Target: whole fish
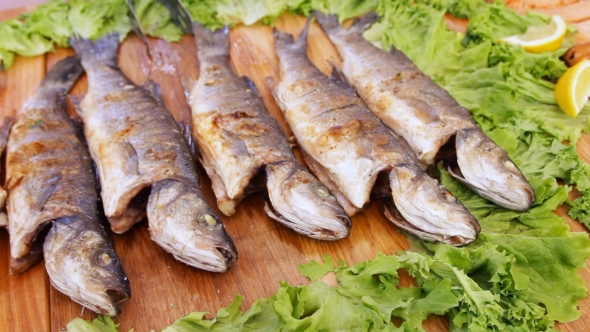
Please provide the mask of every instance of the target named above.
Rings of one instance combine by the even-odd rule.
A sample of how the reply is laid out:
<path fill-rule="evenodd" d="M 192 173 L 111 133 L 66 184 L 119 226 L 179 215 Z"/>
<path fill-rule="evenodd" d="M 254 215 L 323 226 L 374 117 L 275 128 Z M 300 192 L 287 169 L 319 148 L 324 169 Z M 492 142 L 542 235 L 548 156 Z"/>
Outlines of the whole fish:
<path fill-rule="evenodd" d="M 21 273 L 45 257 L 45 266 L 53 286 L 76 302 L 98 313 L 113 315 L 119 313 L 118 303 L 128 300 L 130 296 L 129 283 L 111 243 L 99 219 L 97 185 L 90 156 L 73 123 L 66 111 L 65 98 L 67 93 L 83 71 L 78 57 L 67 58 L 56 64 L 38 86 L 34 94 L 23 107 L 11 132 L 7 152 L 7 187 L 9 194 L 7 206 L 11 247 L 11 272 Z"/>
<path fill-rule="evenodd" d="M 395 135 L 369 111 L 353 90 L 324 75 L 309 61 L 306 52 L 309 21 L 296 43 L 290 34 L 274 31 L 275 45 L 280 64 L 280 82 L 269 80 L 271 90 L 303 150 L 313 162 L 312 169 L 322 169 L 323 174 L 329 178 L 350 204 L 359 209 L 366 203 L 379 173 L 388 173 L 392 204 L 386 204 L 388 218 L 401 228 L 424 239 L 458 245 L 465 244 L 475 240 L 480 229 L 476 220 L 456 198 L 422 170 L 396 139 Z"/>
<path fill-rule="evenodd" d="M 187 142 L 169 110 L 164 105 L 156 85 L 152 83 L 146 87 L 136 85 L 122 73 L 118 66 L 117 57 L 119 42 L 117 35 L 109 35 L 95 42 L 83 39 L 72 40 L 71 44 L 82 59 L 82 64 L 88 76 L 89 86 L 88 91 L 79 106 L 91 155 L 97 165 L 102 190 L 101 194 L 105 212 L 115 233 L 121 233 L 126 231 L 147 214 L 151 238 L 167 251 L 186 264 L 206 270 L 218 272 L 226 271 L 237 258 L 237 250 L 221 222 L 206 202 L 201 191 L 194 161 Z"/>
<path fill-rule="evenodd" d="M 8 116 L 3 119 L 3 123 L 0 129 L 0 154 L 3 152 L 6 146 L 10 130 L 14 121 L 13 117 Z M 6 198 L 8 193 L 0 186 L 0 209 L 2 209 L 5 205 Z M 4 212 L 0 212 L 0 227 L 7 226 L 8 222 L 7 216 Z"/>
<path fill-rule="evenodd" d="M 190 90 L 190 104 L 192 111 L 194 132 L 199 147 L 202 163 L 211 179 L 220 210 L 228 216 L 234 214 L 236 205 L 246 194 L 246 190 L 255 175 L 261 170 L 266 172 L 266 184 L 272 207 L 267 205 L 267 214 L 284 225 L 310 237 L 325 240 L 336 240 L 348 236 L 351 220 L 332 194 L 298 162 L 293 153 L 288 140 L 276 121 L 267 110 L 253 82 L 248 79 L 237 76 L 229 66 L 229 37 L 227 28 L 213 32 L 194 22 L 194 32 L 200 64 L 200 76 Z"/>
<path fill-rule="evenodd" d="M 374 13 L 365 15 L 362 19 L 357 19 L 349 29 L 345 29 L 340 26 L 336 16 L 317 13 L 317 19 L 335 46 L 343 60 L 342 73 L 371 110 L 389 127 L 406 141 L 421 161 L 427 164 L 433 164 L 441 148 L 450 141 L 454 146 L 455 150 L 451 157 L 450 170 L 451 174 L 483 197 L 509 209 L 518 210 L 526 210 L 535 202 L 535 195 L 532 188 L 516 165 L 512 162 L 505 151 L 499 147 L 478 128 L 467 109 L 461 106 L 444 90 L 423 73 L 401 52 L 392 47 L 390 52 L 379 49 L 363 38 L 362 33 L 378 18 Z"/>

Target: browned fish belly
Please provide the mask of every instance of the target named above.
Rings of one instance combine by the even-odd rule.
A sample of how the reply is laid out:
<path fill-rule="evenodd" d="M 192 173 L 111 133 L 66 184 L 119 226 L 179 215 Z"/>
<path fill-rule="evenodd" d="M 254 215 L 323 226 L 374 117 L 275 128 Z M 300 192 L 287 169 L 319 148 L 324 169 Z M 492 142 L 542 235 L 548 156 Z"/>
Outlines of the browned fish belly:
<path fill-rule="evenodd" d="M 237 252 L 223 225 L 206 202 L 201 191 L 195 165 L 187 143 L 172 115 L 164 105 L 154 83 L 146 88 L 134 84 L 119 69 L 117 63 L 118 36 L 110 35 L 94 43 L 87 40 L 74 40 L 72 44 L 81 58 L 89 80 L 88 92 L 80 104 L 80 110 L 85 126 L 85 132 L 91 155 L 97 165 L 102 189 L 101 194 L 106 215 L 114 232 L 121 233 L 126 231 L 147 214 L 151 238 L 178 259 L 190 265 L 207 270 L 219 272 L 227 270 L 237 258 Z"/>
<path fill-rule="evenodd" d="M 116 315 L 119 311 L 117 304 L 130 298 L 129 283 L 111 243 L 98 217 L 98 198 L 94 173 L 88 152 L 65 109 L 65 96 L 82 72 L 78 57 L 70 57 L 58 63 L 48 74 L 18 114 L 18 119 L 11 132 L 7 152 L 7 187 L 9 194 L 7 206 L 11 246 L 11 271 L 18 273 L 23 272 L 45 256 L 45 265 L 53 286 L 79 303 L 98 313 Z"/>
<path fill-rule="evenodd" d="M 280 64 L 280 82 L 270 81 L 271 89 L 299 143 L 314 165 L 313 169 L 322 169 L 323 177 L 328 177 L 341 194 L 342 206 L 352 205 L 359 210 L 367 202 L 378 175 L 383 172 L 388 173 L 391 196 L 397 211 L 389 211 L 388 217 L 400 227 L 424 239 L 458 245 L 469 243 L 475 239 L 480 229 L 476 220 L 458 201 L 435 180 L 426 175 L 399 143 L 394 134 L 379 121 L 366 107 L 352 89 L 323 75 L 307 58 L 306 45 L 308 25 L 296 43 L 290 35 L 275 31 L 275 45 Z M 393 209 L 392 204 L 387 204 L 388 209 Z"/>
<path fill-rule="evenodd" d="M 266 170 L 266 184 L 271 204 L 267 208 L 268 215 L 295 231 L 317 239 L 334 240 L 346 237 L 349 233 L 350 219 L 332 194 L 296 160 L 286 137 L 276 121 L 266 109 L 255 85 L 246 78 L 238 77 L 229 66 L 229 43 L 227 30 L 210 31 L 195 23 L 194 30 L 200 64 L 200 77 L 192 86 L 190 96 L 194 132 L 196 136 L 202 162 L 212 182 L 220 210 L 227 215 L 233 215 L 237 204 L 246 194 L 246 190 L 256 173 L 262 170 Z"/>

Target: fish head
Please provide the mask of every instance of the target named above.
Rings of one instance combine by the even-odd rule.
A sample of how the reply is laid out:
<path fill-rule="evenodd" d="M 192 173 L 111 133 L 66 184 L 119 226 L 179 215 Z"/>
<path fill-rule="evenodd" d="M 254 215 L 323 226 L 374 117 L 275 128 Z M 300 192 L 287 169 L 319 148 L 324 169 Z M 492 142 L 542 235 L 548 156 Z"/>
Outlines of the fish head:
<path fill-rule="evenodd" d="M 54 221 L 53 226 L 46 238 L 44 246 L 44 254 L 46 262 L 46 268 L 53 286 L 76 302 L 98 313 L 114 316 L 121 312 L 117 304 L 129 300 L 131 292 L 129 282 L 123 270 L 119 259 L 107 235 L 101 225 L 96 221 L 91 221 L 78 217 L 66 217 Z"/>
<path fill-rule="evenodd" d="M 266 165 L 267 179 L 267 187 L 272 209 L 267 203 L 266 210 L 268 215 L 286 226 L 315 239 L 326 240 L 338 240 L 348 236 L 351 225 L 351 220 L 332 193 L 315 177 L 299 164 L 291 161 L 286 161 L 272 164 Z"/>
<path fill-rule="evenodd" d="M 462 203 L 458 200 L 437 181 L 426 174 L 417 164 L 399 164 L 394 166 L 390 174 L 390 183 L 393 202 L 385 202 L 385 215 L 397 226 L 425 240 L 444 243 L 456 246 L 468 244 L 476 239 L 480 231 L 480 226 L 475 217 L 466 209 Z"/>
<path fill-rule="evenodd" d="M 485 198 L 507 208 L 520 211 L 527 210 L 535 201 L 535 192 L 520 170 L 509 157 L 506 151 L 497 145 L 478 128 L 460 130 L 456 136 L 456 152 L 458 169 L 450 168 L 450 173 L 456 178 Z"/>
<path fill-rule="evenodd" d="M 200 269 L 215 272 L 226 272 L 237 259 L 238 255 L 237 249 L 222 223 L 205 200 L 201 192 L 194 183 L 182 180 L 172 179 L 165 179 L 154 184 L 148 200 L 147 213 L 151 238 L 179 261 Z"/>

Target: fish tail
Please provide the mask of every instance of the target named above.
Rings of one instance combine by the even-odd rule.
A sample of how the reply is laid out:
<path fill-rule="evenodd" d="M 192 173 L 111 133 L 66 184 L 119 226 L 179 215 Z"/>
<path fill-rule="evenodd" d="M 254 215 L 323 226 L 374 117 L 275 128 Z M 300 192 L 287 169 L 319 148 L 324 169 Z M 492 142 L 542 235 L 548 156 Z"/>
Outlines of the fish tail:
<path fill-rule="evenodd" d="M 65 92 L 70 90 L 76 82 L 83 72 L 83 69 L 80 62 L 80 57 L 77 55 L 73 55 L 60 61 L 52 68 L 41 82 L 39 87 L 42 88 L 56 90 L 61 90 Z"/>
<path fill-rule="evenodd" d="M 348 31 L 360 34 L 364 33 L 369 28 L 380 19 L 379 15 L 375 12 L 369 12 L 364 15 L 360 18 L 355 18 L 352 25 L 348 30 Z"/>
<path fill-rule="evenodd" d="M 315 13 L 317 20 L 327 34 L 330 35 L 336 32 L 342 31 L 343 29 L 340 24 L 338 18 L 336 14 L 327 14 L 319 11 L 315 11 Z"/>
<path fill-rule="evenodd" d="M 106 63 L 112 66 L 117 66 L 117 58 L 119 43 L 119 35 L 116 33 L 112 33 L 94 42 L 89 39 L 79 38 L 70 38 L 70 44 L 75 50 L 77 54 L 81 57 L 83 65 L 99 62 Z"/>
<path fill-rule="evenodd" d="M 198 57 L 201 58 L 209 56 L 220 56 L 227 57 L 229 54 L 229 27 L 226 26 L 213 32 L 196 22 L 193 22 L 193 31 L 197 49 Z"/>
<path fill-rule="evenodd" d="M 327 14 L 320 12 L 316 12 L 316 16 L 318 21 L 322 27 L 325 32 L 329 35 L 333 35 L 337 33 L 356 34 L 361 34 L 365 31 L 374 23 L 379 20 L 378 14 L 374 12 L 370 12 L 366 14 L 360 18 L 355 18 L 351 27 L 347 30 L 341 27 L 340 23 L 336 14 Z"/>
<path fill-rule="evenodd" d="M 279 31 L 275 28 L 273 31 L 275 44 L 277 49 L 285 49 L 287 48 L 300 50 L 301 52 L 306 53 L 307 42 L 307 38 L 310 26 L 314 16 L 312 13 L 308 18 L 305 26 L 299 36 L 297 40 L 298 41 L 294 41 L 294 37 L 288 33 Z"/>

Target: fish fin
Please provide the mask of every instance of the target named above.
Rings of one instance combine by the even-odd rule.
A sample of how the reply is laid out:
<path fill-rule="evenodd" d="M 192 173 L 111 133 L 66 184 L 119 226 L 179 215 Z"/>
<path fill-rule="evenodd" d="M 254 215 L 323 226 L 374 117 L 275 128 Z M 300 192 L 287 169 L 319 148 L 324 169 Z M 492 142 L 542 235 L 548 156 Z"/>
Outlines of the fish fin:
<path fill-rule="evenodd" d="M 307 19 L 306 23 L 297 40 L 295 43 L 295 46 L 300 48 L 304 50 L 306 52 L 308 33 L 309 35 L 309 30 L 312 22 L 315 17 L 316 16 L 312 13 Z"/>
<path fill-rule="evenodd" d="M 0 153 L 3 151 L 6 146 L 11 128 L 14 122 L 14 118 L 12 116 L 8 116 L 3 118 L 3 123 L 0 128 Z"/>
<path fill-rule="evenodd" d="M 197 84 L 198 80 L 193 76 L 189 77 L 181 77 L 181 84 L 183 88 L 184 92 L 184 93 L 188 100 L 190 93 L 194 86 Z"/>
<path fill-rule="evenodd" d="M 136 150 L 132 144 L 126 141 L 119 144 L 120 149 L 124 152 L 125 156 L 125 163 L 123 167 L 126 174 L 131 174 L 135 175 L 139 174 L 138 156 Z"/>
<path fill-rule="evenodd" d="M 332 72 L 330 78 L 338 83 L 342 84 L 343 85 L 350 86 L 350 85 L 347 79 L 341 69 L 331 60 L 327 60 L 327 61 L 330 65 L 332 68 Z"/>
<path fill-rule="evenodd" d="M 294 37 L 290 34 L 286 32 L 282 32 L 278 30 L 275 28 L 273 28 L 273 37 L 277 49 L 282 48 L 286 48 L 286 47 L 294 44 Z M 281 45 L 283 46 L 278 46 Z"/>
<path fill-rule="evenodd" d="M 86 149 L 87 147 L 87 143 L 86 139 L 84 135 L 84 123 L 81 117 L 77 116 L 70 118 L 75 132 L 76 137 L 77 137 L 84 146 Z"/>
<path fill-rule="evenodd" d="M 196 22 L 192 24 L 195 41 L 197 46 L 197 54 L 200 59 L 204 57 L 213 56 L 218 56 L 229 57 L 229 27 L 225 26 L 224 28 L 213 31 L 208 29 Z"/>
<path fill-rule="evenodd" d="M 318 22 L 326 33 L 330 34 L 338 31 L 343 30 L 339 22 L 338 17 L 336 14 L 327 14 L 320 11 L 314 11 L 316 18 Z"/>
<path fill-rule="evenodd" d="M 73 107 L 78 117 L 82 117 L 82 110 L 80 106 L 82 100 L 79 96 L 75 95 L 68 95 L 68 99 Z"/>
<path fill-rule="evenodd" d="M 431 106 L 427 103 L 417 98 L 411 97 L 407 97 L 409 98 L 405 98 L 406 103 L 410 106 L 417 118 L 421 121 L 426 124 L 433 123 L 443 123 L 437 111 Z"/>
<path fill-rule="evenodd" d="M 65 93 L 70 90 L 84 71 L 81 65 L 79 55 L 72 55 L 58 62 L 47 74 L 44 79 L 40 82 L 39 87 L 45 89 L 57 90 Z"/>
<path fill-rule="evenodd" d="M 126 4 L 128 9 L 129 9 L 128 14 L 132 24 L 132 28 L 135 33 L 140 39 L 146 48 L 148 58 L 151 60 L 152 58 L 149 45 L 142 26 L 140 22 L 137 14 L 133 5 L 133 0 L 126 0 Z"/>
<path fill-rule="evenodd" d="M 243 76 L 243 78 L 246 82 L 247 83 L 249 88 L 259 97 L 261 97 L 260 91 L 258 89 L 255 83 L 247 76 Z"/>
<path fill-rule="evenodd" d="M 33 203 L 33 207 L 38 210 L 41 210 L 45 204 L 51 196 L 55 190 L 61 178 L 61 173 L 57 173 L 48 179 L 42 188 L 38 188 L 36 201 Z"/>
<path fill-rule="evenodd" d="M 157 83 L 152 80 L 148 79 L 143 85 L 143 86 L 146 90 L 150 92 L 151 96 L 155 99 L 156 102 L 162 106 L 165 106 L 164 101 L 162 95 L 161 86 Z"/>
<path fill-rule="evenodd" d="M 170 13 L 170 18 L 172 22 L 182 30 L 184 34 L 193 34 L 192 26 L 193 20 L 190 13 L 186 8 L 183 3 L 179 0 L 158 0 L 158 2 L 162 4 L 167 8 Z"/>
<path fill-rule="evenodd" d="M 118 68 L 117 60 L 119 44 L 119 36 L 116 32 L 107 35 L 100 39 L 94 42 L 89 39 L 74 37 L 70 39 L 70 45 L 73 47 L 77 54 L 81 56 L 83 63 L 105 63 L 111 67 Z"/>
<path fill-rule="evenodd" d="M 195 137 L 193 136 L 191 123 L 187 121 L 178 121 L 177 123 L 179 127 L 182 134 L 186 140 L 189 146 L 191 152 L 193 156 L 198 156 L 197 151 L 198 153 Z"/>

